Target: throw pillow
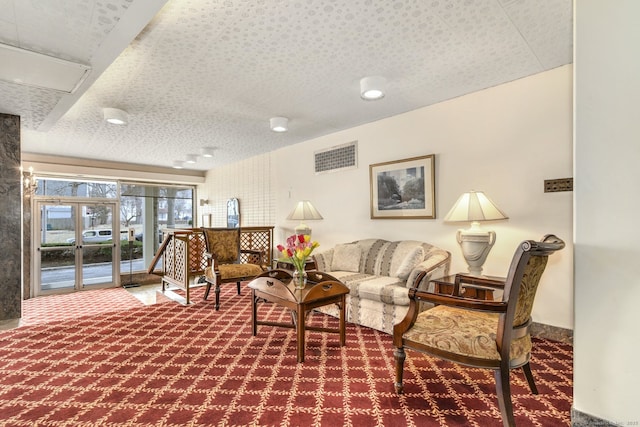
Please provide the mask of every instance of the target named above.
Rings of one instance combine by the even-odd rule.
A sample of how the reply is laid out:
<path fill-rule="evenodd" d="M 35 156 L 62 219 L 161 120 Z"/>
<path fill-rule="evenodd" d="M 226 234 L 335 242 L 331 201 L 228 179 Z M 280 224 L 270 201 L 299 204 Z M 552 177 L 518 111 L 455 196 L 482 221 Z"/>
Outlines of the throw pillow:
<path fill-rule="evenodd" d="M 356 244 L 340 244 L 335 246 L 331 266 L 331 271 L 338 271 L 359 272 L 359 269 L 361 257 L 361 248 Z"/>
<path fill-rule="evenodd" d="M 396 277 L 397 277 L 403 280 L 406 280 L 411 272 L 419 263 L 423 261 L 425 254 L 424 250 L 422 246 L 417 246 L 412 250 L 405 256 L 396 273 Z"/>

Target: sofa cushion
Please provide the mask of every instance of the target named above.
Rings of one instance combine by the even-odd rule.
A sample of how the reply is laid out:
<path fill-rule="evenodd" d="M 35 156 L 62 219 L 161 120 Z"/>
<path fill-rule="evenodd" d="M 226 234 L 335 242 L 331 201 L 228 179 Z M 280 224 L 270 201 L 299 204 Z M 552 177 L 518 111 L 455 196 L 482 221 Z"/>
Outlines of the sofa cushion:
<path fill-rule="evenodd" d="M 424 249 L 420 250 L 415 248 L 422 248 L 421 243 L 416 241 L 403 241 L 393 242 L 381 241 L 371 246 L 365 266 L 365 273 L 383 276 L 402 277 L 406 280 L 412 270 L 422 259 L 412 265 L 414 259 L 420 256 L 424 257 Z M 405 265 L 405 258 L 407 261 Z"/>
<path fill-rule="evenodd" d="M 351 298 L 357 298 L 380 302 L 387 304 L 405 306 L 409 305 L 408 289 L 405 282 L 396 277 L 372 275 L 367 274 L 342 271 L 330 273 L 349 288 Z"/>
<path fill-rule="evenodd" d="M 395 272 L 395 276 L 401 279 L 406 280 L 411 272 L 418 264 L 424 260 L 425 252 L 422 246 L 418 246 L 414 248 L 405 256 L 397 270 Z"/>
<path fill-rule="evenodd" d="M 361 259 L 361 248 L 356 244 L 339 244 L 335 246 L 331 263 L 331 271 L 337 271 L 358 272 Z"/>

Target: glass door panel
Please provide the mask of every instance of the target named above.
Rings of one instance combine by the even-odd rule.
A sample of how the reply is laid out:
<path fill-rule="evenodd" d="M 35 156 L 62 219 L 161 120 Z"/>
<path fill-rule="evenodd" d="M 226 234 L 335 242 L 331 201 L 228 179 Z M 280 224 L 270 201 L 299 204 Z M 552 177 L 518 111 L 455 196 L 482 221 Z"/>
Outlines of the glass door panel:
<path fill-rule="evenodd" d="M 39 263 L 39 282 L 41 291 L 54 291 L 74 290 L 76 282 L 76 247 L 75 243 L 77 206 L 73 204 L 51 204 L 39 203 L 39 216 L 40 222 L 38 251 L 40 256 Z"/>
<path fill-rule="evenodd" d="M 38 202 L 39 242 L 37 249 L 39 255 L 35 261 L 36 275 L 36 295 L 42 294 L 62 292 L 117 285 L 114 280 L 117 274 L 116 261 L 117 249 L 120 233 L 112 229 L 115 203 L 78 203 L 52 204 Z"/>
<path fill-rule="evenodd" d="M 81 270 L 81 283 L 84 288 L 113 283 L 115 260 L 115 253 L 114 249 L 120 237 L 118 232 L 112 228 L 113 221 L 114 203 L 100 203 L 98 204 L 79 204 L 79 211 L 81 215 L 79 221 L 83 229 L 80 237 L 82 242 L 79 247 Z"/>

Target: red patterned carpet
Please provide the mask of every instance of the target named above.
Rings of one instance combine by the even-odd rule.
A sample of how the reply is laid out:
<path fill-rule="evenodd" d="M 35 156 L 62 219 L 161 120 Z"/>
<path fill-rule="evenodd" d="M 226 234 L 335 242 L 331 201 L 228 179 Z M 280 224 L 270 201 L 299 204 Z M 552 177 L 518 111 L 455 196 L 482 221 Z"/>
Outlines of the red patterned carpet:
<path fill-rule="evenodd" d="M 43 296 L 23 301 L 23 316 L 20 321 L 20 326 L 25 326 L 59 321 L 138 307 L 143 305 L 141 301 L 136 298 L 123 288 L 110 288 L 84 291 L 67 294 Z"/>
<path fill-rule="evenodd" d="M 245 289 L 242 296 L 235 295 L 235 286 L 225 286 L 222 293 L 220 312 L 214 311 L 212 302 L 203 302 L 198 294 L 193 298 L 197 303 L 188 307 L 169 302 L 46 324 L 28 326 L 0 333 L 0 426 L 50 425 L 55 426 L 202 426 L 217 425 L 232 426 L 501 426 L 492 372 L 464 368 L 408 351 L 405 374 L 405 395 L 399 396 L 393 391 L 394 371 L 391 336 L 348 323 L 346 347 L 339 347 L 336 335 L 308 332 L 305 363 L 296 363 L 295 333 L 290 329 L 261 326 L 256 337 L 251 334 L 249 292 Z M 523 374 L 517 372 L 512 380 L 516 421 L 519 426 L 569 426 L 572 394 L 572 349 L 569 345 L 537 339 L 532 364 L 540 395 L 530 395 Z M 288 313 L 272 305 L 262 305 L 260 315 L 278 321 L 288 320 Z M 337 319 L 313 312 L 311 322 L 335 327 Z"/>

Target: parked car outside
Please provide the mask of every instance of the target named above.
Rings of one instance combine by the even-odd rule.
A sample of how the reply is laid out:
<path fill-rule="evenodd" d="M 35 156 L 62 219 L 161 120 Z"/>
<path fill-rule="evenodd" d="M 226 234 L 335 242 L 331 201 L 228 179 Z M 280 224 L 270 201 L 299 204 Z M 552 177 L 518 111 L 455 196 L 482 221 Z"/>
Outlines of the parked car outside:
<path fill-rule="evenodd" d="M 98 230 L 87 230 L 83 231 L 82 235 L 82 239 L 83 243 L 89 243 L 102 242 L 112 240 L 113 237 L 111 229 L 100 229 Z M 73 244 L 75 243 L 75 238 L 71 238 L 66 241 Z"/>

